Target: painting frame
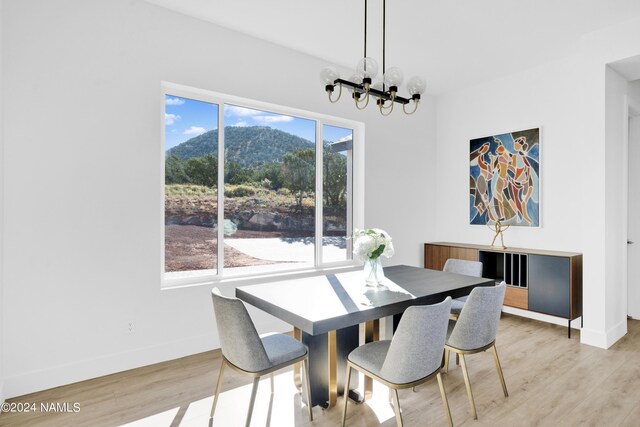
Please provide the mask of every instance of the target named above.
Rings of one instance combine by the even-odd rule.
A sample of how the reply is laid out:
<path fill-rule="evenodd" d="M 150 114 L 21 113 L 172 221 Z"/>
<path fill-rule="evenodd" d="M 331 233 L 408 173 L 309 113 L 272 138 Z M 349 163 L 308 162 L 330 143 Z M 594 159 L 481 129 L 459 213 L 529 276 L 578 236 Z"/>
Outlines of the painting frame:
<path fill-rule="evenodd" d="M 519 130 L 502 132 L 469 140 L 469 225 L 493 225 L 500 218 L 501 224 L 525 228 L 542 228 L 542 194 L 541 190 L 542 148 L 542 126 L 536 126 Z"/>

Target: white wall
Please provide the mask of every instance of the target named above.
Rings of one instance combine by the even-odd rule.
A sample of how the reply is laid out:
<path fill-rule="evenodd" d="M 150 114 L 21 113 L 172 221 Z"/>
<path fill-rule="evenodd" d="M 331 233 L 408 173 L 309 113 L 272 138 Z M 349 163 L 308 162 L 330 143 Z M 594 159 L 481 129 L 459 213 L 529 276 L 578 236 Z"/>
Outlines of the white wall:
<path fill-rule="evenodd" d="M 3 31 L 4 27 L 3 22 L 3 0 L 0 0 L 0 310 L 3 305 L 4 271 L 4 228 L 4 143 L 3 108 L 4 99 L 3 92 Z M 4 401 L 4 395 L 3 344 L 4 309 L 0 314 L 0 403 Z"/>
<path fill-rule="evenodd" d="M 578 54 L 510 76 L 444 95 L 438 99 L 437 123 L 437 158 L 438 194 L 436 199 L 438 240 L 490 245 L 494 234 L 487 226 L 469 225 L 469 141 L 476 138 L 514 131 L 540 127 L 541 151 L 540 169 L 541 197 L 540 228 L 511 227 L 504 233 L 505 245 L 509 247 L 535 248 L 583 252 L 583 227 L 581 219 L 583 200 L 580 172 L 582 159 L 587 154 L 582 151 L 580 131 L 583 125 L 579 113 L 579 86 L 576 81 L 579 75 L 579 59 Z M 509 311 L 543 320 L 566 325 L 566 321 L 515 309 Z M 573 327 L 580 327 L 578 320 Z"/>
<path fill-rule="evenodd" d="M 396 114 L 383 119 L 374 109 L 359 113 L 347 99 L 330 105 L 317 76 L 323 61 L 135 0 L 89 1 L 6 0 L 4 11 L 4 41 L 5 157 L 5 253 L 3 315 L 5 394 L 9 397 L 215 348 L 219 345 L 207 286 L 160 291 L 161 178 L 158 170 L 161 121 L 160 81 L 167 81 L 366 122 L 366 225 L 386 228 L 394 238 L 397 254 L 388 264 L 422 265 L 421 242 L 434 239 L 428 230 L 433 221 L 434 133 L 435 111 L 429 97 L 415 116 Z M 260 330 L 287 329 L 285 325 L 253 309 L 252 314 Z M 128 321 L 134 321 L 134 334 L 128 334 Z M 416 180 L 414 185 L 406 185 L 405 178 Z"/>
<path fill-rule="evenodd" d="M 436 203 L 437 208 L 438 239 L 459 242 L 490 244 L 494 233 L 486 226 L 469 225 L 469 159 L 469 140 L 475 138 L 541 126 L 541 228 L 512 227 L 504 233 L 506 246 L 556 249 L 561 250 L 579 250 L 581 246 L 581 230 L 575 214 L 571 215 L 573 208 L 581 203 L 579 187 L 567 188 L 558 184 L 576 168 L 575 152 L 580 150 L 580 139 L 577 133 L 581 120 L 575 112 L 578 102 L 578 89 L 574 81 L 578 72 L 576 56 L 561 60 L 502 79 L 443 95 L 438 100 L 437 123 L 437 174 L 439 183 Z"/>
<path fill-rule="evenodd" d="M 468 145 L 470 139 L 508 131 L 541 126 L 541 229 L 511 228 L 505 233 L 505 244 L 509 246 L 579 251 L 583 253 L 584 327 L 581 334 L 581 342 L 607 348 L 626 333 L 625 290 L 620 276 L 624 268 L 620 250 L 622 197 L 620 191 L 624 184 L 616 153 L 618 136 L 611 143 L 605 132 L 605 123 L 610 123 L 606 114 L 617 114 L 607 109 L 605 68 L 607 63 L 637 55 L 640 51 L 636 42 L 640 37 L 640 20 L 636 19 L 586 35 L 581 41 L 580 49 L 572 56 L 504 78 L 443 95 L 438 99 L 437 120 L 437 162 L 438 190 L 436 199 L 438 240 L 478 243 L 490 243 L 493 234 L 486 228 L 468 225 Z"/>
<path fill-rule="evenodd" d="M 585 36 L 582 41 L 583 71 L 582 96 L 583 100 L 582 111 L 586 125 L 583 138 L 585 147 L 600 158 L 608 161 L 605 152 L 614 155 L 615 145 L 610 149 L 607 134 L 611 126 L 608 115 L 606 64 L 640 55 L 640 47 L 637 42 L 640 38 L 640 19 L 636 18 L 618 25 L 605 28 Z M 585 326 L 589 325 L 588 329 L 582 333 L 582 340 L 595 343 L 603 347 L 609 347 L 626 333 L 626 283 L 620 283 L 619 271 L 624 271 L 624 257 L 610 256 L 593 259 L 602 280 L 599 286 L 603 291 L 602 299 L 585 298 L 585 311 L 595 313 L 598 317 L 602 316 L 602 324 L 596 325 L 589 323 L 589 318 L 585 316 Z M 626 176 L 609 170 L 594 175 L 591 182 L 600 194 L 617 194 L 625 185 Z M 592 249 L 597 245 L 607 249 L 617 246 L 621 236 L 616 231 L 604 234 L 603 240 L 598 232 L 597 239 L 591 239 Z M 626 201 L 624 197 L 613 197 L 606 200 L 612 204 L 606 207 L 616 212 L 620 212 L 626 209 Z M 619 215 L 612 218 L 598 218 L 597 224 L 607 224 L 611 221 L 619 221 Z M 584 272 L 586 277 L 596 271 L 592 269 Z"/>
<path fill-rule="evenodd" d="M 628 165 L 633 167 L 628 167 L 629 185 L 627 193 L 628 195 L 628 239 L 635 242 L 640 243 L 639 239 L 640 235 L 640 196 L 640 170 L 636 165 L 640 164 L 640 115 L 636 115 L 629 120 L 628 141 Z M 638 261 L 640 253 L 640 247 L 636 244 L 628 246 L 628 273 L 627 284 L 628 288 L 627 301 L 627 310 L 628 314 L 635 319 L 640 319 L 640 271 L 638 268 Z"/>
<path fill-rule="evenodd" d="M 425 242 L 433 241 L 435 237 L 435 185 L 436 181 L 435 148 L 436 121 L 435 116 L 435 100 L 429 97 L 421 101 L 420 109 L 424 109 L 422 118 L 417 119 L 400 116 L 397 127 L 392 125 L 376 111 L 368 112 L 367 129 L 367 140 L 372 143 L 366 147 L 366 225 L 370 227 L 382 227 L 392 236 L 396 254 L 390 259 L 383 259 L 383 265 L 408 265 L 424 267 L 423 253 Z M 374 145 L 375 153 L 370 152 Z"/>
<path fill-rule="evenodd" d="M 606 224 L 605 231 L 607 236 L 605 249 L 607 265 L 619 265 L 621 268 L 613 268 L 607 273 L 608 284 L 606 290 L 606 300 L 610 302 L 612 308 L 606 311 L 606 325 L 612 325 L 616 334 L 622 336 L 627 332 L 627 218 L 627 199 L 628 153 L 626 137 L 628 122 L 627 123 L 628 98 L 631 94 L 627 80 L 611 68 L 606 66 L 605 77 L 606 101 L 605 129 L 606 141 L 605 164 L 607 188 L 605 195 L 606 217 Z M 608 183 L 620 183 L 620 185 L 610 184 Z"/>
<path fill-rule="evenodd" d="M 632 98 L 636 100 L 640 100 L 640 80 L 635 80 L 631 82 L 630 82 L 628 87 L 629 95 Z"/>

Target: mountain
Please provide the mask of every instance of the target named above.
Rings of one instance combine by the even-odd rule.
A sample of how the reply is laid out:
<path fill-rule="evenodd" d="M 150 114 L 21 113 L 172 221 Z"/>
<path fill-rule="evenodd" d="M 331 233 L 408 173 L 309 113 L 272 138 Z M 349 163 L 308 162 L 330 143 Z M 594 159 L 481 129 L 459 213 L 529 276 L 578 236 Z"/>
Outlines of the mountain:
<path fill-rule="evenodd" d="M 285 154 L 292 151 L 308 148 L 314 148 L 314 144 L 307 140 L 285 132 L 265 126 L 237 127 L 228 126 L 224 128 L 225 138 L 225 149 L 227 160 L 237 162 L 244 167 L 255 166 L 266 163 L 280 161 Z M 218 130 L 212 130 L 188 140 L 166 151 L 166 156 L 175 155 L 185 160 L 192 157 L 202 157 L 210 153 L 217 155 L 218 145 Z"/>

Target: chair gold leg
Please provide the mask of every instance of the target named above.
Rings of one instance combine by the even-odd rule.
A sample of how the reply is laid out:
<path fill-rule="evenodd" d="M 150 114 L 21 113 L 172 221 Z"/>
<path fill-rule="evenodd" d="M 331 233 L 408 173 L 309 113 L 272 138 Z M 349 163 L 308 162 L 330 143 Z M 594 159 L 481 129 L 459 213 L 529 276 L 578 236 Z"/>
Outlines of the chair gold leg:
<path fill-rule="evenodd" d="M 260 377 L 255 377 L 253 381 L 253 386 L 250 401 L 247 417 L 246 422 L 246 427 L 250 427 L 251 419 L 255 401 L 258 387 L 260 379 Z"/>
<path fill-rule="evenodd" d="M 217 403 L 218 398 L 222 383 L 222 379 L 225 365 L 225 360 L 223 359 L 221 363 L 218 379 L 215 392 L 214 399 L 210 415 L 210 418 L 213 418 Z"/>
<path fill-rule="evenodd" d="M 450 350 L 446 349 L 445 348 L 444 363 L 444 372 L 447 373 L 448 373 L 449 359 L 450 354 Z"/>
<path fill-rule="evenodd" d="M 463 354 L 459 354 L 461 364 L 466 387 L 468 396 L 469 403 L 471 408 L 473 419 L 478 419 L 474 401 L 471 387 L 468 373 L 464 355 Z"/>
<path fill-rule="evenodd" d="M 308 359 L 303 359 L 302 364 L 304 369 L 305 377 L 305 384 L 307 404 L 308 409 L 309 413 L 309 417 L 310 421 L 313 421 L 312 407 L 310 391 L 310 379 L 308 363 Z"/>
<path fill-rule="evenodd" d="M 445 390 L 443 384 L 443 383 L 440 371 L 437 375 L 437 378 L 440 390 L 442 400 L 446 415 L 447 415 L 448 422 L 450 427 L 453 427 L 453 424 L 449 406 L 448 401 Z"/>
<path fill-rule="evenodd" d="M 348 386 L 350 382 L 351 375 L 351 371 L 352 369 L 350 365 L 347 365 L 346 381 L 345 383 L 347 386 L 347 390 L 345 390 L 344 397 L 343 415 L 342 418 L 342 427 L 344 427 L 345 426 L 347 410 L 347 406 L 349 398 L 348 395 Z"/>
<path fill-rule="evenodd" d="M 294 381 L 295 386 L 299 389 L 301 389 L 302 384 L 301 379 L 301 366 L 300 362 L 298 362 L 293 365 Z M 302 341 L 302 337 L 301 330 L 298 328 L 294 327 L 293 334 L 294 339 L 298 341 Z"/>
<path fill-rule="evenodd" d="M 497 351 L 495 344 L 494 344 L 492 348 L 495 362 L 499 376 L 505 397 L 508 397 L 508 393 L 502 370 Z"/>
<path fill-rule="evenodd" d="M 393 390 L 394 403 L 394 407 L 397 424 L 398 427 L 403 427 L 403 422 L 401 414 L 401 410 L 399 402 L 398 392 L 397 390 Z"/>

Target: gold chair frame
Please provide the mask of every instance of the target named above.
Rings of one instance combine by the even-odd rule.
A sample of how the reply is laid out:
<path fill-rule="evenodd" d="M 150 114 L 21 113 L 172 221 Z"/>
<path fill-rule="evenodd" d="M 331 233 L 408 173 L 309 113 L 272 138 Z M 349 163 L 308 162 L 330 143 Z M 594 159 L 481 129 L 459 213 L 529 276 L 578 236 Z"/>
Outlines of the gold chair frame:
<path fill-rule="evenodd" d="M 408 383 L 400 384 L 393 383 L 383 379 L 377 375 L 357 365 L 350 361 L 347 361 L 347 370 L 345 386 L 344 404 L 342 422 L 342 427 L 345 427 L 348 399 L 348 385 L 350 382 L 352 368 L 362 373 L 367 377 L 372 378 L 388 387 L 392 398 L 397 425 L 398 427 L 402 427 L 403 423 L 398 394 L 398 389 L 412 388 L 424 383 L 435 376 L 437 378 L 441 395 L 443 406 L 445 410 L 450 427 L 453 427 L 453 424 L 448 402 L 442 379 L 441 372 L 443 367 L 442 365 L 437 370 L 425 377 L 416 381 Z"/>
<path fill-rule="evenodd" d="M 458 349 L 445 344 L 444 363 L 444 372 L 448 373 L 449 358 L 450 352 L 454 352 L 459 360 L 461 365 L 469 402 L 472 411 L 473 419 L 478 419 L 466 363 L 464 355 L 473 354 L 483 352 L 489 349 L 492 349 L 495 363 L 503 390 L 505 397 L 508 397 L 508 392 L 503 373 L 496 348 L 495 341 L 483 347 L 477 349 L 467 350 Z"/>
<path fill-rule="evenodd" d="M 305 383 L 307 404 L 310 421 L 313 421 L 312 407 L 311 403 L 309 379 L 308 352 L 302 356 L 265 370 L 254 372 L 246 371 L 236 366 L 226 359 L 223 354 L 215 392 L 214 399 L 209 419 L 213 419 L 218 399 L 222 384 L 222 381 L 225 365 L 227 365 L 238 372 L 253 378 L 253 384 L 249 407 L 246 422 L 246 427 L 250 426 L 251 419 L 259 382 L 262 376 L 270 374 L 271 395 L 274 393 L 274 381 L 273 372 L 294 364 L 302 362 L 306 379 Z"/>

